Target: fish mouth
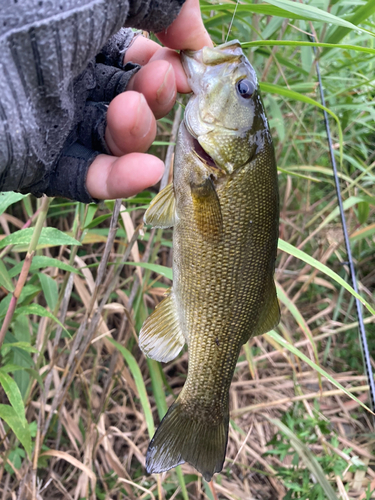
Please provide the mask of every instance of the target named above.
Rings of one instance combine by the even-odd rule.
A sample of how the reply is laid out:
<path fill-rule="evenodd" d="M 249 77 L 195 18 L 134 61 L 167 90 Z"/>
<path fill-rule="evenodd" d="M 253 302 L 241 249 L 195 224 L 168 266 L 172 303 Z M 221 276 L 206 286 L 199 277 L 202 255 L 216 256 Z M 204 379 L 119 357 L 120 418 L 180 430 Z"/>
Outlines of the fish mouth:
<path fill-rule="evenodd" d="M 193 143 L 193 150 L 196 155 L 203 162 L 208 166 L 214 169 L 220 170 L 213 159 L 203 148 L 200 144 L 198 140 L 193 136 L 192 135 Z"/>
<path fill-rule="evenodd" d="M 190 131 L 188 126 L 185 126 L 185 129 L 188 136 L 188 139 L 190 143 L 193 154 L 207 167 L 211 170 L 218 172 L 222 170 L 216 163 L 214 159 L 206 152 L 199 142 L 197 136 Z"/>
<path fill-rule="evenodd" d="M 223 176 L 231 175 L 235 170 L 239 170 L 245 165 L 253 161 L 259 148 L 257 144 L 254 144 L 250 149 L 248 158 L 239 164 L 235 165 L 233 163 L 217 164 L 215 160 L 208 154 L 199 142 L 197 136 L 189 130 L 185 123 L 185 131 L 189 145 L 189 148 L 196 157 L 214 176 L 217 179 Z"/>

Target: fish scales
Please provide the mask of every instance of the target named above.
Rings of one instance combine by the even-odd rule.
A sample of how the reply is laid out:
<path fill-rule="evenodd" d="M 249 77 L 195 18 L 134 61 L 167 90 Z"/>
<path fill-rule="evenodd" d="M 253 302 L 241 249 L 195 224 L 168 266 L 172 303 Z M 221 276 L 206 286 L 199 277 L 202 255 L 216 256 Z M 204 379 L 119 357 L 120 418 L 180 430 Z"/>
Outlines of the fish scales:
<path fill-rule="evenodd" d="M 257 170 L 251 163 L 230 182 L 217 190 L 223 217 L 223 237 L 212 252 L 212 246 L 196 228 L 193 209 L 186 207 L 174 229 L 175 267 L 178 271 L 177 277 L 183 275 L 185 279 L 176 279 L 174 287 L 182 322 L 188 332 L 195 332 L 189 338 L 189 373 L 180 397 L 183 402 L 185 394 L 194 393 L 194 398 L 186 398 L 194 401 L 194 406 L 202 404 L 207 393 L 216 394 L 206 409 L 207 416 L 212 412 L 210 406 L 227 395 L 240 348 L 246 335 L 246 341 L 255 327 L 260 313 L 259 303 L 263 300 L 265 283 L 272 273 L 275 256 L 274 241 L 277 237 L 277 231 L 267 231 L 267 226 L 272 220 L 275 227 L 278 215 L 275 184 L 272 180 L 275 166 L 269 163 L 270 175 L 265 175 L 265 168 L 259 169 L 263 178 L 253 174 Z M 228 360 L 226 354 L 230 348 L 232 353 Z"/>
<path fill-rule="evenodd" d="M 255 72 L 243 54 L 239 42 L 233 41 L 213 49 L 207 48 L 197 52 L 186 52 L 182 57 L 185 70 L 194 93 L 187 106 L 177 139 L 173 183 L 157 196 L 145 214 L 145 222 L 157 227 L 174 227 L 173 240 L 174 255 L 173 266 L 174 279 L 172 288 L 167 297 L 146 321 L 140 333 L 140 345 L 145 354 L 160 361 L 168 361 L 176 356 L 186 342 L 189 353 L 188 375 L 183 389 L 163 420 L 150 444 L 146 458 L 147 472 L 162 472 L 186 461 L 192 464 L 207 480 L 222 469 L 227 443 L 229 416 L 229 389 L 242 344 L 252 337 L 267 332 L 279 322 L 279 309 L 273 277 L 277 247 L 279 207 L 276 165 L 272 141 L 259 92 Z M 172 318 L 169 325 L 163 318 Z"/>

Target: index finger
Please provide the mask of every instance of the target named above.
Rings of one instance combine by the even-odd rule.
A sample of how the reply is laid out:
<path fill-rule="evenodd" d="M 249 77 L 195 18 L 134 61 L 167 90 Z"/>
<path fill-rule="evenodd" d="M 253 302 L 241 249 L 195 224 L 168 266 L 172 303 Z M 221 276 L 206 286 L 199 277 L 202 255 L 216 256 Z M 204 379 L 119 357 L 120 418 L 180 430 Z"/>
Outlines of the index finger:
<path fill-rule="evenodd" d="M 161 49 L 160 45 L 154 41 L 138 34 L 133 40 L 131 44 L 125 53 L 124 62 L 125 64 L 130 61 L 139 65 L 142 66 L 146 65 L 155 54 L 159 50 Z"/>
<path fill-rule="evenodd" d="M 164 31 L 157 34 L 158 39 L 167 47 L 178 50 L 199 50 L 205 46 L 213 46 L 212 40 L 204 26 L 200 11 L 199 0 L 186 0 L 178 16 L 172 24 Z"/>

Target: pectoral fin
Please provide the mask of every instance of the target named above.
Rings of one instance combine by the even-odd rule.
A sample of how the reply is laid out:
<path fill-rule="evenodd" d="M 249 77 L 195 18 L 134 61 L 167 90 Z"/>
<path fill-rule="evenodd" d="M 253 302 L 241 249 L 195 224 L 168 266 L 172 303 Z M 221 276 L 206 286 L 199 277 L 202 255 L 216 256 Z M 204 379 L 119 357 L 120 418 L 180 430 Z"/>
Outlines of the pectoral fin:
<path fill-rule="evenodd" d="M 173 292 L 157 306 L 152 314 L 145 321 L 140 332 L 139 339 L 139 346 L 145 355 L 157 361 L 167 362 L 173 359 L 178 355 L 185 343 L 185 339 L 180 327 Z"/>
<path fill-rule="evenodd" d="M 173 185 L 172 183 L 168 185 L 161 191 L 156 196 L 152 201 L 144 216 L 144 222 L 152 227 L 167 228 L 174 226 L 176 218 L 176 206 Z"/>
<path fill-rule="evenodd" d="M 194 211 L 194 217 L 199 231 L 207 241 L 216 242 L 220 240 L 222 233 L 222 216 L 220 202 L 211 178 L 207 177 L 201 184 L 191 184 L 191 189 Z"/>
<path fill-rule="evenodd" d="M 268 332 L 277 326 L 280 320 L 280 310 L 279 303 L 277 298 L 276 289 L 272 279 L 272 283 L 269 289 L 268 296 L 260 317 L 258 323 L 256 330 L 254 335 L 261 335 Z"/>

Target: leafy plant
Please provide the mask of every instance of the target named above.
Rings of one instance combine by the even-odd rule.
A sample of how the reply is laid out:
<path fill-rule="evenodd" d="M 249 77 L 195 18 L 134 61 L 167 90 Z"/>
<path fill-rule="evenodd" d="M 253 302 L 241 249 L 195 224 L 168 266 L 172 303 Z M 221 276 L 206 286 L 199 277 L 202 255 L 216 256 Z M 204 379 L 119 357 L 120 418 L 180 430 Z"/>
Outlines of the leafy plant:
<path fill-rule="evenodd" d="M 338 448 L 338 440 L 328 421 L 319 415 L 319 408 L 315 406 L 313 416 L 306 415 L 306 408 L 300 403 L 293 406 L 291 410 L 285 413 L 280 421 L 274 419 L 270 419 L 280 429 L 268 443 L 272 450 L 267 451 L 266 455 L 277 455 L 283 463 L 290 456 L 290 465 L 286 467 L 276 466 L 277 473 L 281 478 L 288 491 L 283 500 L 301 499 L 306 500 L 338 500 L 326 477 L 342 476 L 344 472 L 349 470 L 353 472 L 364 467 L 363 463 L 356 459 L 349 462 L 336 453 L 329 450 Z M 314 455 L 311 451 L 315 444 L 332 445 L 324 454 Z M 351 451 L 343 449 L 343 454 Z"/>

